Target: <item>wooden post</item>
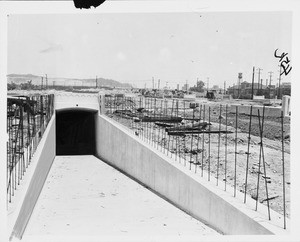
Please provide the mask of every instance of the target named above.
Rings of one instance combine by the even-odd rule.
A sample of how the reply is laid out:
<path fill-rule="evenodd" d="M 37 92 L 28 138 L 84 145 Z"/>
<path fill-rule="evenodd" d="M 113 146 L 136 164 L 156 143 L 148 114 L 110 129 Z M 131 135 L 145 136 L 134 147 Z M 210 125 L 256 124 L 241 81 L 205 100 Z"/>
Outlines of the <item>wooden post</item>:
<path fill-rule="evenodd" d="M 253 67 L 253 71 L 252 80 L 252 91 L 251 98 L 253 101 L 253 97 L 254 93 L 253 94 L 254 90 L 254 77 L 255 71 L 255 67 Z"/>

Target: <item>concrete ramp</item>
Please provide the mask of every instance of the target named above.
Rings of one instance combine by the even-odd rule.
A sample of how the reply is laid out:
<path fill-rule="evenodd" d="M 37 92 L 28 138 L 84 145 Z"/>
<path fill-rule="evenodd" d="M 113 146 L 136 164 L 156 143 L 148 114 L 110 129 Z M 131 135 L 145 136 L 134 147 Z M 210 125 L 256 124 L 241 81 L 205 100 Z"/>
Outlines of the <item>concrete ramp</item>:
<path fill-rule="evenodd" d="M 94 156 L 56 156 L 42 191 L 23 236 L 23 241 L 30 241 L 51 238 L 56 237 L 95 236 L 106 241 L 115 241 L 127 239 L 149 241 L 167 239 L 178 241 L 189 241 L 198 240 L 200 235 L 214 235 L 218 233 L 153 193 Z"/>

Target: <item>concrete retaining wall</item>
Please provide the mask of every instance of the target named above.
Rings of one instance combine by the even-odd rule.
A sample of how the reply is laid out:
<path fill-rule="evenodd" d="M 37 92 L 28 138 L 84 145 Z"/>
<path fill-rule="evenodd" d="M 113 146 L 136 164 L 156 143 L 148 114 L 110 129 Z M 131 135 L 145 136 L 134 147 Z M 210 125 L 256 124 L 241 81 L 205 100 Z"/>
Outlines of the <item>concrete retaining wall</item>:
<path fill-rule="evenodd" d="M 107 117 L 102 116 L 97 116 L 96 125 L 96 153 L 99 158 L 110 164 L 141 183 L 183 210 L 214 228 L 226 234 L 276 234 L 284 231 L 278 226 L 270 225 L 268 220 L 259 213 L 248 207 L 244 203 L 221 189 L 216 187 L 215 183 L 209 182 L 185 168 L 170 159 L 139 139 L 128 130 Z"/>
<path fill-rule="evenodd" d="M 236 107 L 238 107 L 238 113 L 241 114 L 245 114 L 250 115 L 250 105 L 242 105 L 232 104 L 230 108 L 230 112 L 233 113 L 237 112 L 236 111 Z M 266 105 L 265 110 L 265 116 L 272 117 L 280 117 L 281 115 L 281 107 L 267 107 Z M 261 116 L 263 112 L 263 106 L 259 106 L 253 105 L 252 114 L 257 116 L 258 114 L 258 109 L 260 113 Z"/>
<path fill-rule="evenodd" d="M 20 199 L 18 203 L 20 204 L 19 209 L 18 206 L 14 212 L 17 216 L 15 220 L 16 221 L 12 221 L 13 227 L 12 235 L 20 239 L 22 236 L 41 192 L 47 177 L 48 173 L 50 170 L 54 159 L 56 154 L 55 149 L 55 115 L 53 115 L 52 118 L 48 124 L 47 128 L 44 133 L 43 137 L 34 155 L 32 163 L 36 163 L 34 169 L 29 185 L 27 187 L 23 187 L 25 196 Z"/>

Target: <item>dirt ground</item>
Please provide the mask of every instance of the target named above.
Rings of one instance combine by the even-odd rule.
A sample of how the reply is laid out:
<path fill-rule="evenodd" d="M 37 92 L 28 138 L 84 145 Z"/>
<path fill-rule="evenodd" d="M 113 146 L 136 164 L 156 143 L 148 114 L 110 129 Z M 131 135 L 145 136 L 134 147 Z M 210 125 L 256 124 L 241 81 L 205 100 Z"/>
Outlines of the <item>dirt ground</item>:
<path fill-rule="evenodd" d="M 284 154 L 285 180 L 286 214 L 288 218 L 290 215 L 290 128 L 290 118 L 284 118 L 284 153 L 282 152 L 281 129 L 281 118 L 275 118 L 265 117 L 264 121 L 263 150 L 263 155 L 260 162 L 260 141 L 258 117 L 252 117 L 251 132 L 250 130 L 249 156 L 248 152 L 249 122 L 250 116 L 244 115 L 238 115 L 237 136 L 237 145 L 235 148 L 235 126 L 236 115 L 228 112 L 227 115 L 227 130 L 233 132 L 227 135 L 227 159 L 225 154 L 226 140 L 226 134 L 205 134 L 189 134 L 184 137 L 180 136 L 168 136 L 163 129 L 152 123 L 135 123 L 130 119 L 123 118 L 115 115 L 108 115 L 131 129 L 135 130 L 137 135 L 143 137 L 148 135 L 160 145 L 168 149 L 180 159 L 185 158 L 188 166 L 191 159 L 192 163 L 192 169 L 195 169 L 195 163 L 197 163 L 197 172 L 201 174 L 202 164 L 204 170 L 210 170 L 211 176 L 219 177 L 219 186 L 224 186 L 225 180 L 228 186 L 234 186 L 236 180 L 236 190 L 244 192 L 245 188 L 247 160 L 248 160 L 247 193 L 255 200 L 258 198 L 259 203 L 267 204 L 266 188 L 268 191 L 268 195 L 270 208 L 283 215 L 283 169 L 282 154 Z M 221 121 L 220 130 L 225 130 L 226 113 L 224 106 L 220 116 L 219 103 L 210 104 L 211 108 L 210 126 L 211 130 L 219 130 L 219 121 Z M 193 113 L 192 109 L 186 107 L 184 110 L 179 108 L 178 115 L 190 118 L 195 117 L 199 117 L 199 108 Z M 208 121 L 208 109 L 205 115 L 205 121 Z M 257 193 L 257 184 L 259 183 L 258 195 Z M 236 165 L 236 179 L 235 177 L 235 164 Z"/>

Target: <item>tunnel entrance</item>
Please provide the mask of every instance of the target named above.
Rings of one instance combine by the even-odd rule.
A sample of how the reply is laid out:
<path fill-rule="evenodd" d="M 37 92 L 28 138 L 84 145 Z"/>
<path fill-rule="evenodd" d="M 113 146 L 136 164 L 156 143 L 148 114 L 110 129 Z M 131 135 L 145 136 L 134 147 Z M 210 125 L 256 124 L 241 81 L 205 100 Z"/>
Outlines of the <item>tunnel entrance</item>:
<path fill-rule="evenodd" d="M 80 111 L 69 110 L 67 111 L 56 111 L 56 155 L 95 155 L 95 119 L 96 111 L 86 111 L 80 110 Z"/>

